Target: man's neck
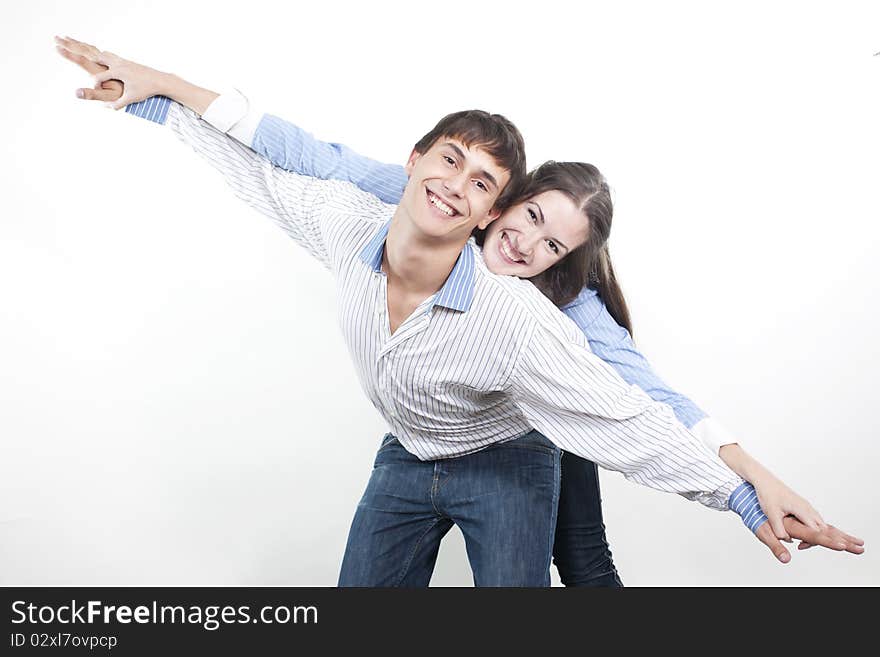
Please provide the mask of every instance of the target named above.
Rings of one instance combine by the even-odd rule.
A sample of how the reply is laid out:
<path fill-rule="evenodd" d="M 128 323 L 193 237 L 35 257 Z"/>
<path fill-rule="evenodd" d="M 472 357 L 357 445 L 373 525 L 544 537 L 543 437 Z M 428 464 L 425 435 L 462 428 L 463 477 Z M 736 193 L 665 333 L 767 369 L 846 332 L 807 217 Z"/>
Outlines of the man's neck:
<path fill-rule="evenodd" d="M 426 298 L 440 290 L 449 276 L 466 244 L 467 237 L 458 241 L 446 241 L 428 237 L 417 230 L 412 222 L 403 217 L 399 208 L 394 216 L 386 238 L 382 266 L 391 284 L 409 296 L 421 296 Z"/>

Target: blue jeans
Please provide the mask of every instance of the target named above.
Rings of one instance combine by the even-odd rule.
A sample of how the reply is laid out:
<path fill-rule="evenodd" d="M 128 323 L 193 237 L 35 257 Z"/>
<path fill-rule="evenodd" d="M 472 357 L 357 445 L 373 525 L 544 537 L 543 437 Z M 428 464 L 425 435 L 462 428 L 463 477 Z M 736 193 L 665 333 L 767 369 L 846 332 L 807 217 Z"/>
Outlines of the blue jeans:
<path fill-rule="evenodd" d="M 605 537 L 605 527 L 603 523 L 597 466 L 592 462 L 563 451 L 561 462 L 561 486 L 553 557 L 562 582 L 566 586 L 623 587 L 612 560 L 612 556 Z"/>
<path fill-rule="evenodd" d="M 560 450 L 534 430 L 519 438 L 461 457 L 423 462 L 405 450 L 393 435 L 386 435 L 376 456 L 373 472 L 353 520 L 339 578 L 339 586 L 404 587 L 426 587 L 431 579 L 441 539 L 455 523 L 463 533 L 475 586 L 550 586 L 549 571 L 556 522 L 560 469 Z"/>

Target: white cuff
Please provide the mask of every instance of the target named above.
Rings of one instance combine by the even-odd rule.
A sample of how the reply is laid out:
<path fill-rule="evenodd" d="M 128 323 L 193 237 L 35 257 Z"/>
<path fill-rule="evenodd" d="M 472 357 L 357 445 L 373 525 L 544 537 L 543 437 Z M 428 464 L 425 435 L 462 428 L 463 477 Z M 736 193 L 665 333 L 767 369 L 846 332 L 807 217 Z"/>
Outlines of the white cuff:
<path fill-rule="evenodd" d="M 693 426 L 691 430 L 700 440 L 713 454 L 718 455 L 720 448 L 725 445 L 739 442 L 725 427 L 711 417 L 705 417 Z"/>
<path fill-rule="evenodd" d="M 211 103 L 203 114 L 202 119 L 221 131 L 228 134 L 250 148 L 254 135 L 262 117 L 263 113 L 251 109 L 248 99 L 237 90 L 233 89 L 232 91 L 222 94 Z"/>

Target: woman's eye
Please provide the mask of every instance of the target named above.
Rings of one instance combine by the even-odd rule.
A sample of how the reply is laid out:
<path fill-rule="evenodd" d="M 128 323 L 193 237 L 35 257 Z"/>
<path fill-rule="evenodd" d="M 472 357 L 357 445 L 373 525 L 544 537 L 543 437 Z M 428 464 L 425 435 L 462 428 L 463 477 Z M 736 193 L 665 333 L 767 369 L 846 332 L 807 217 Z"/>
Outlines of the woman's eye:
<path fill-rule="evenodd" d="M 444 160 L 449 164 L 451 165 L 455 165 L 455 163 L 454 159 L 448 156 L 443 156 Z"/>
<path fill-rule="evenodd" d="M 480 181 L 477 181 L 477 186 L 483 191 L 488 191 L 488 189 L 484 183 Z"/>
<path fill-rule="evenodd" d="M 559 253 L 559 249 L 557 245 L 552 240 L 548 240 L 547 243 L 549 247 L 553 252 L 553 253 L 557 254 Z"/>
<path fill-rule="evenodd" d="M 537 216 L 535 212 L 530 208 L 526 208 L 531 221 L 534 223 L 538 222 L 537 221 Z"/>

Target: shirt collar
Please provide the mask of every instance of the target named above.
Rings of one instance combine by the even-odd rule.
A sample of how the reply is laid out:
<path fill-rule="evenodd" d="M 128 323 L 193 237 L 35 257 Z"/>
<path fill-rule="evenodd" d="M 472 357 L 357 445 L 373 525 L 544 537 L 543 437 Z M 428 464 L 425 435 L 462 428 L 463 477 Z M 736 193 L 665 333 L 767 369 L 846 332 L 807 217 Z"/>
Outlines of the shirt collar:
<path fill-rule="evenodd" d="M 454 310 L 464 312 L 468 311 L 473 301 L 475 284 L 475 258 L 473 249 L 470 245 L 466 244 L 448 278 L 437 294 L 432 305 L 439 305 Z M 376 272 L 381 272 L 381 266 L 385 243 L 391 222 L 389 219 L 378 231 L 360 253 L 361 260 Z"/>

